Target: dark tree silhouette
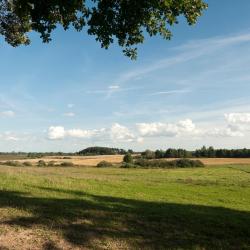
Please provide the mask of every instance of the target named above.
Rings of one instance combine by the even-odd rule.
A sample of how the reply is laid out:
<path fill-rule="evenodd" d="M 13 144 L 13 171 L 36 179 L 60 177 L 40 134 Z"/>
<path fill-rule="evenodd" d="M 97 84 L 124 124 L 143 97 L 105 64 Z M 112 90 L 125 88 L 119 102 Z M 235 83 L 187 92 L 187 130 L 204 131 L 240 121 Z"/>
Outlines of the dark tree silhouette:
<path fill-rule="evenodd" d="M 30 41 L 28 34 L 31 30 L 39 33 L 43 41 L 47 43 L 51 40 L 51 32 L 61 25 L 66 31 L 69 27 L 73 27 L 77 31 L 82 31 L 85 26 L 88 34 L 95 36 L 96 41 L 100 42 L 102 47 L 107 49 L 113 42 L 117 42 L 123 49 L 124 54 L 135 60 L 137 54 L 136 47 L 137 44 L 143 43 L 146 32 L 150 36 L 159 35 L 165 39 L 170 39 L 171 35 L 170 26 L 178 23 L 178 17 L 182 15 L 185 17 L 189 25 L 195 24 L 198 18 L 207 7 L 203 0 L 180 0 L 176 1 L 170 0 L 136 0 L 90 0 L 92 1 L 78 0 L 71 1 L 65 0 L 0 0 L 0 34 L 4 36 L 6 41 L 13 46 L 17 46 L 21 44 L 29 45 Z"/>

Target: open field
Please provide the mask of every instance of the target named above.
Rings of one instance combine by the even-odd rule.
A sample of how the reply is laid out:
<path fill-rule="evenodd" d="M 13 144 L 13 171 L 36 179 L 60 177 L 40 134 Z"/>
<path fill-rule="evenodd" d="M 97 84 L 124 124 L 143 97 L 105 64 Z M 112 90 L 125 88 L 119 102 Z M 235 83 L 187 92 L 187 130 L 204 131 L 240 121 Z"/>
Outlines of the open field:
<path fill-rule="evenodd" d="M 0 156 L 0 161 L 15 160 L 22 162 L 28 161 L 35 165 L 41 159 L 48 163 L 49 162 L 54 160 L 55 164 L 59 164 L 63 162 L 71 162 L 75 164 L 75 165 L 86 166 L 96 166 L 99 162 L 104 160 L 110 162 L 114 164 L 118 164 L 122 162 L 123 158 L 123 155 L 101 155 L 99 156 L 72 156 L 68 157 L 60 156 L 50 156 L 39 158 L 32 159 L 30 158 L 21 157 L 11 158 L 11 156 Z M 198 159 L 202 161 L 205 165 L 215 165 L 236 164 L 250 164 L 250 158 L 195 158 L 193 159 Z M 164 160 L 173 160 L 177 158 L 170 158 L 168 159 L 161 159 Z"/>
<path fill-rule="evenodd" d="M 250 165 L 236 165 L 224 166 L 220 165 L 206 168 L 165 170 L 159 169 L 122 169 L 118 168 L 100 169 L 89 167 L 56 168 L 16 167 L 0 166 L 0 249 L 250 249 Z"/>
<path fill-rule="evenodd" d="M 0 154 L 0 161 L 16 160 L 18 160 L 27 159 L 27 155 L 25 154 L 21 155 L 23 154 L 18 155 L 12 154 Z"/>
<path fill-rule="evenodd" d="M 16 161 L 23 162 L 28 161 L 35 165 L 39 160 L 43 160 L 47 163 L 54 160 L 55 164 L 59 164 L 63 162 L 71 162 L 75 164 L 75 165 L 86 166 L 96 166 L 100 161 L 105 160 L 110 162 L 114 164 L 121 163 L 123 159 L 123 155 L 106 155 L 102 156 L 72 156 L 68 157 L 60 156 L 51 156 L 39 158 L 32 159 L 28 158 L 19 160 Z"/>

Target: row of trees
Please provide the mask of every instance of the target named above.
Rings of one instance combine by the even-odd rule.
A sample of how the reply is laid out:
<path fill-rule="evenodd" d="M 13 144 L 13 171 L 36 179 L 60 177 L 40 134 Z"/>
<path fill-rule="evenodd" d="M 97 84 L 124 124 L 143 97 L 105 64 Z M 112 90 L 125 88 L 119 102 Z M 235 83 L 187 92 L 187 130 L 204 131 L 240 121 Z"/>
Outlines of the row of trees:
<path fill-rule="evenodd" d="M 134 152 L 131 149 L 127 151 L 123 149 L 116 148 L 102 147 L 89 147 L 85 149 L 78 152 L 79 155 L 111 155 L 122 154 L 126 154 L 127 152 L 132 154 Z"/>
<path fill-rule="evenodd" d="M 200 149 L 198 149 L 194 151 L 190 151 L 183 149 L 174 149 L 170 148 L 166 150 L 158 150 L 154 151 L 148 150 L 145 151 L 141 154 L 143 158 L 150 159 L 172 158 L 191 158 L 195 157 L 220 158 L 250 158 L 250 149 L 215 149 L 212 147 L 206 147 L 204 146 Z"/>

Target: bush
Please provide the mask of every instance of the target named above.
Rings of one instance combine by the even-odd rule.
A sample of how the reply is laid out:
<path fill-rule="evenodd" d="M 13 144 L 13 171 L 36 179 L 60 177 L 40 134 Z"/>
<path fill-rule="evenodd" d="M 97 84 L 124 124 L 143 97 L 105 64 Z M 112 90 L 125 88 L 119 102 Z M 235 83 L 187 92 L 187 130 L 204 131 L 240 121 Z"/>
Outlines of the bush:
<path fill-rule="evenodd" d="M 16 161 L 8 161 L 4 162 L 4 165 L 17 167 L 21 167 L 22 165 L 20 162 Z"/>
<path fill-rule="evenodd" d="M 135 163 L 138 167 L 149 168 L 181 168 L 200 167 L 204 167 L 204 164 L 199 160 L 181 159 L 171 161 L 161 160 L 152 160 L 140 159 L 135 162 Z"/>
<path fill-rule="evenodd" d="M 112 167 L 114 165 L 111 163 L 106 161 L 102 161 L 98 163 L 97 166 L 97 167 L 102 168 Z"/>
<path fill-rule="evenodd" d="M 46 166 L 46 162 L 43 160 L 39 160 L 37 164 L 38 167 L 45 167 Z"/>
<path fill-rule="evenodd" d="M 146 159 L 154 159 L 155 157 L 155 152 L 150 150 L 146 150 L 146 151 L 141 153 L 141 156 Z"/>
<path fill-rule="evenodd" d="M 123 163 L 121 166 L 121 168 L 136 168 L 139 166 L 132 163 Z"/>
<path fill-rule="evenodd" d="M 72 167 L 75 165 L 71 162 L 63 162 L 59 165 L 62 167 Z"/>
<path fill-rule="evenodd" d="M 32 166 L 32 163 L 28 161 L 26 161 L 22 163 L 24 164 L 22 165 L 27 166 Z"/>
<path fill-rule="evenodd" d="M 176 167 L 180 168 L 193 167 L 204 167 L 204 164 L 199 160 L 182 159 L 177 159 L 179 160 L 175 160 Z"/>
<path fill-rule="evenodd" d="M 129 153 L 127 153 L 123 158 L 123 162 L 130 164 L 133 163 L 133 158 L 131 154 Z"/>
<path fill-rule="evenodd" d="M 64 159 L 73 159 L 70 157 L 66 156 L 64 157 L 62 158 Z"/>
<path fill-rule="evenodd" d="M 49 167 L 54 167 L 55 165 L 55 161 L 49 161 L 48 164 Z"/>

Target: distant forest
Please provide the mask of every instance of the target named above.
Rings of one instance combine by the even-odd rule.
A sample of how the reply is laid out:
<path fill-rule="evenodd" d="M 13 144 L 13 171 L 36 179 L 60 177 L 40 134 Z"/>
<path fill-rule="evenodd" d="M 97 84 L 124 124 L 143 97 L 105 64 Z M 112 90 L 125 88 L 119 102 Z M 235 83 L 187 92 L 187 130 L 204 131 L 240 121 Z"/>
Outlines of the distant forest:
<path fill-rule="evenodd" d="M 201 157 L 208 158 L 250 158 L 250 149 L 215 149 L 212 147 L 206 147 L 204 146 L 200 149 L 198 149 L 194 151 L 190 151 L 183 149 L 174 149 L 170 148 L 166 150 L 158 150 L 154 151 L 148 150 L 142 152 L 142 156 L 144 156 L 144 158 L 152 159 L 169 158 L 203 158 Z"/>
<path fill-rule="evenodd" d="M 77 156 L 81 155 L 84 156 L 93 155 L 91 156 L 98 155 L 115 155 L 119 154 L 124 155 L 128 153 L 133 154 L 141 154 L 145 158 L 150 159 L 173 158 L 203 158 L 201 157 L 208 158 L 250 158 L 250 149 L 242 148 L 244 149 L 215 149 L 212 147 L 206 147 L 204 146 L 200 149 L 192 151 L 181 149 L 168 148 L 167 150 L 163 150 L 159 149 L 154 151 L 150 150 L 147 150 L 143 152 L 135 152 L 130 149 L 128 150 L 116 148 L 102 147 L 95 146 L 97 147 L 89 147 L 80 151 L 74 153 L 52 152 L 47 152 L 43 153 L 39 152 L 29 152 L 31 153 L 23 152 L 0 152 L 0 156 L 3 155 L 15 155 L 19 157 L 27 158 L 38 158 L 46 156 Z"/>

